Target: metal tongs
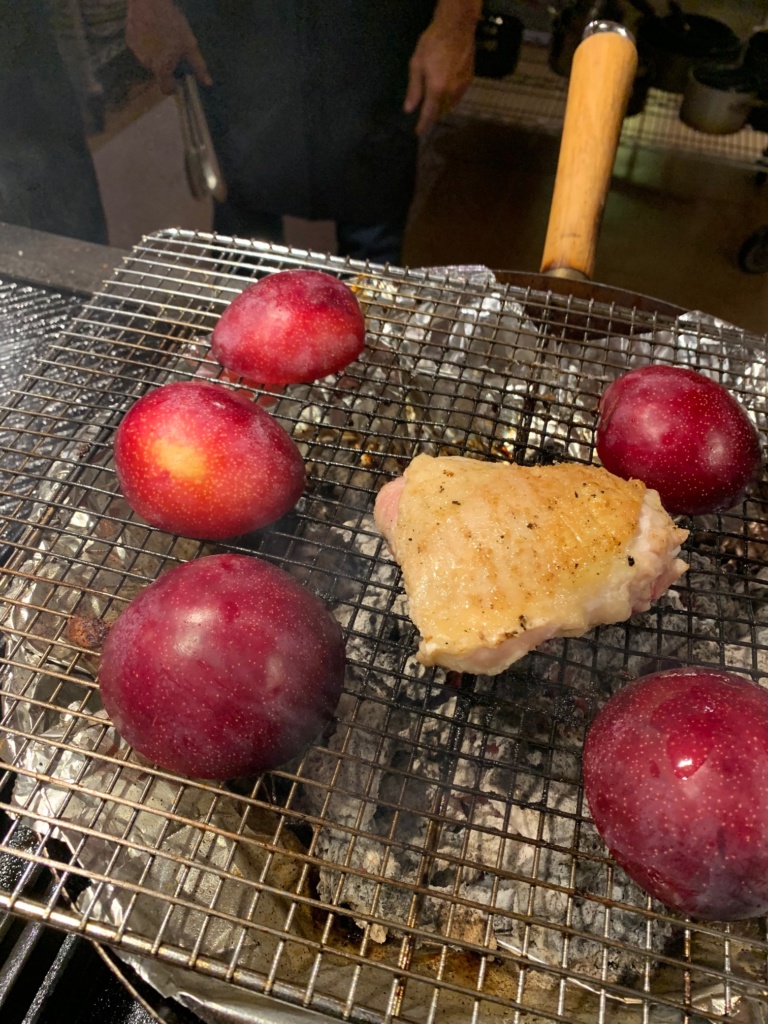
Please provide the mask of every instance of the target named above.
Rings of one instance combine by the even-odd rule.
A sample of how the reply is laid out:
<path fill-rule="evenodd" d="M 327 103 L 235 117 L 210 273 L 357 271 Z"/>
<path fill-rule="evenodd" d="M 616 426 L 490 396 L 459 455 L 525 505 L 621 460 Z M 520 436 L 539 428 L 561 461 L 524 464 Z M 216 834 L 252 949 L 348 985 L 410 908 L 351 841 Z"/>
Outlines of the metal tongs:
<path fill-rule="evenodd" d="M 220 203 L 226 199 L 227 187 L 217 158 L 200 98 L 197 82 L 193 74 L 180 70 L 176 75 L 177 86 L 175 95 L 179 112 L 185 155 L 185 169 L 191 194 L 197 199 L 211 197 Z"/>

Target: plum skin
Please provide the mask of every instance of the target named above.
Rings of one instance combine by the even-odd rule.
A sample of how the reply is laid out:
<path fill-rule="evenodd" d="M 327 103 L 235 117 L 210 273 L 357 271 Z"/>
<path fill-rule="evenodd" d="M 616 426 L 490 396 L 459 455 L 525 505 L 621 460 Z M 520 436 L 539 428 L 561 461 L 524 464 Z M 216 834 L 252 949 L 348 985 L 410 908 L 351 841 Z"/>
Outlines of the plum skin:
<path fill-rule="evenodd" d="M 208 540 L 227 539 L 257 530 L 282 517 L 296 504 L 305 487 L 305 464 L 293 439 L 272 416 L 241 393 L 234 393 L 221 385 L 204 381 L 186 381 L 167 384 L 144 395 L 129 409 L 117 429 L 114 442 L 114 457 L 119 486 L 130 507 L 150 525 L 177 535 Z"/>
<path fill-rule="evenodd" d="M 223 780 L 245 777 L 281 766 L 317 737 L 332 718 L 341 695 L 346 659 L 341 627 L 320 599 L 281 569 L 253 556 L 225 554 L 205 556 L 171 569 L 141 592 L 123 611 L 110 630 L 101 653 L 98 681 L 103 705 L 119 734 L 150 762 L 183 776 Z"/>
<path fill-rule="evenodd" d="M 727 672 L 683 667 L 642 677 L 622 688 L 602 708 L 588 732 L 583 753 L 584 789 L 592 818 L 613 859 L 647 892 L 679 913 L 707 920 L 740 920 L 768 913 L 768 692 L 746 678 Z"/>
<path fill-rule="evenodd" d="M 362 353 L 365 339 L 365 319 L 354 293 L 344 282 L 324 272 L 310 269 L 299 269 L 271 273 L 246 287 L 223 312 L 212 333 L 211 350 L 214 357 L 225 368 L 242 376 L 269 386 L 310 382 L 341 370 Z"/>
<path fill-rule="evenodd" d="M 694 515 L 730 509 L 741 501 L 758 478 L 763 461 L 758 431 L 741 405 L 722 385 L 689 368 L 652 365 L 629 371 L 610 384 L 600 399 L 596 435 L 596 451 L 604 468 L 625 479 L 636 478 L 658 491 L 663 505 L 668 513 Z"/>

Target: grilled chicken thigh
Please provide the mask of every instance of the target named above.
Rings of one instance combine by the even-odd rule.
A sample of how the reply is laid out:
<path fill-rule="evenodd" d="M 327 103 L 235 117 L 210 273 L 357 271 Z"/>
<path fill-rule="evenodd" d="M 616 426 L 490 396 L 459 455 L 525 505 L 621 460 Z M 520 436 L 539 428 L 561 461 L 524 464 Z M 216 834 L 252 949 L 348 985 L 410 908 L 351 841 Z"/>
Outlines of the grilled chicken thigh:
<path fill-rule="evenodd" d="M 424 664 L 486 675 L 496 675 L 549 637 L 582 635 L 597 625 L 619 622 L 647 609 L 687 568 L 677 556 L 688 531 L 676 527 L 662 507 L 657 493 L 638 481 L 624 481 L 600 468 L 575 464 L 529 467 L 464 458 L 418 455 L 402 476 L 382 487 L 375 504 L 374 519 L 402 569 L 410 616 L 422 636 L 417 658 Z"/>

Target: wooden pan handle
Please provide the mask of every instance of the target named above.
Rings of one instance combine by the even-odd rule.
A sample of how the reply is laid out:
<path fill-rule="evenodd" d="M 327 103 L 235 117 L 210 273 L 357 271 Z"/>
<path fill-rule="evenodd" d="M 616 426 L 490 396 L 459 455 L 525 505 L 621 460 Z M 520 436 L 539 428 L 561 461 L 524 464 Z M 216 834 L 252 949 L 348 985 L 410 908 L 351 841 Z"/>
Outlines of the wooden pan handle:
<path fill-rule="evenodd" d="M 604 204 L 609 188 L 623 120 L 637 68 L 637 52 L 631 34 L 617 22 L 591 22 L 573 58 L 559 157 L 541 268 L 542 272 L 567 277 L 592 278 L 597 240 Z"/>

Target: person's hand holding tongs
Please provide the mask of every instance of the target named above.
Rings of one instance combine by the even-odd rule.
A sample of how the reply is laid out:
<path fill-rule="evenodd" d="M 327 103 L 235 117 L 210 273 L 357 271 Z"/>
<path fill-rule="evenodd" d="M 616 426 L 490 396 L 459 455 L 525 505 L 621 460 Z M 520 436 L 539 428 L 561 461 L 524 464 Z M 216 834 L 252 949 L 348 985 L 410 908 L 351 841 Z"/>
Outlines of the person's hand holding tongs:
<path fill-rule="evenodd" d="M 171 0 L 128 0 L 125 33 L 126 44 L 142 66 L 151 72 L 164 95 L 175 94 L 178 102 L 187 176 L 191 192 L 197 199 L 211 196 L 221 203 L 226 197 L 226 186 L 214 149 L 198 91 L 198 85 L 211 86 L 213 81 L 194 34 L 185 16 Z"/>

